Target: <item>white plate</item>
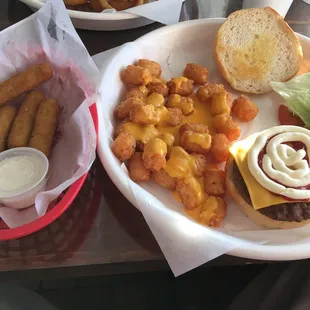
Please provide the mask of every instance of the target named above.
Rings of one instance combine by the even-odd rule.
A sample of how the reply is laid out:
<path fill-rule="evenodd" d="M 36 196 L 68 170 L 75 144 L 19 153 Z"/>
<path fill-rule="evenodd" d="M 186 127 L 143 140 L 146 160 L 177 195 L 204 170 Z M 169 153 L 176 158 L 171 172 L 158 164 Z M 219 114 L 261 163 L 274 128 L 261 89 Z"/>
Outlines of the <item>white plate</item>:
<path fill-rule="evenodd" d="M 93 30 L 104 31 L 113 31 L 129 29 L 141 27 L 149 24 L 154 23 L 154 21 L 131 13 L 123 12 L 117 12 L 112 14 L 106 13 L 86 12 L 71 10 L 67 10 L 75 27 L 79 29 Z M 29 8 L 35 11 L 41 8 L 45 4 L 39 0 L 22 0 Z"/>
<path fill-rule="evenodd" d="M 196 62 L 208 67 L 211 81 L 223 83 L 212 57 L 215 35 L 219 27 L 225 19 L 207 19 L 203 20 L 189 21 L 156 30 L 138 39 L 139 46 L 130 43 L 122 47 L 110 62 L 103 77 L 100 89 L 102 96 L 102 100 L 98 102 L 99 124 L 99 135 L 98 154 L 105 168 L 111 179 L 128 200 L 138 208 L 145 205 L 168 216 L 177 213 L 181 214 L 185 221 L 193 221 L 184 214 L 180 206 L 165 189 L 160 188 L 154 184 L 147 182 L 141 185 L 143 189 L 131 181 L 124 166 L 120 166 L 110 149 L 111 135 L 113 128 L 113 111 L 115 106 L 119 101 L 124 89 L 119 77 L 120 70 L 127 65 L 132 63 L 139 58 L 146 58 L 160 62 L 163 66 L 164 78 L 179 75 L 187 62 Z M 254 259 L 271 260 L 290 260 L 306 258 L 310 258 L 310 239 L 307 233 L 299 241 L 297 237 L 290 238 L 292 231 L 282 231 L 287 236 L 279 235 L 279 231 L 270 231 L 262 230 L 245 217 L 230 200 L 228 208 L 228 215 L 225 221 L 225 230 L 220 231 L 204 227 L 207 236 L 223 243 L 236 245 L 235 249 L 227 254 Z M 242 128 L 243 137 L 253 132 L 259 131 L 277 124 L 277 105 L 274 100 L 280 101 L 278 96 L 272 95 L 255 96 L 255 101 L 261 111 L 256 119 Z M 234 219 L 243 225 L 241 230 L 251 231 L 252 238 L 241 248 L 237 248 L 237 244 L 240 245 L 240 239 L 235 236 L 240 232 L 236 232 L 236 227 L 230 230 L 234 225 Z M 310 54 L 310 40 L 303 36 L 299 35 L 304 51 L 304 70 L 309 72 Z M 263 235 L 269 240 L 268 245 L 259 244 Z M 228 234 L 227 231 L 233 231 L 234 236 Z"/>

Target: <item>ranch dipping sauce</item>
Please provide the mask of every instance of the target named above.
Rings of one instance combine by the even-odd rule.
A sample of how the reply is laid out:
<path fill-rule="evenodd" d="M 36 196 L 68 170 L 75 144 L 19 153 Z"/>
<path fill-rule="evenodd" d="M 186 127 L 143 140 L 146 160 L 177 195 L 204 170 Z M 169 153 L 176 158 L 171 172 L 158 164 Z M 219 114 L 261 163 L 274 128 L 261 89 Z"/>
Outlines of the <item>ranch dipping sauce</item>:
<path fill-rule="evenodd" d="M 19 209 L 25 208 L 33 205 L 37 194 L 41 191 L 45 189 L 47 172 L 48 172 L 49 165 L 47 157 L 41 152 L 32 148 L 23 147 L 19 148 L 11 149 L 4 152 L 0 153 L 0 202 L 8 207 Z"/>
<path fill-rule="evenodd" d="M 42 162 L 38 157 L 27 155 L 21 155 L 7 158 L 0 162 L 0 197 L 8 197 L 18 195 L 24 192 L 29 190 L 37 184 L 44 177 L 45 173 L 45 168 Z"/>

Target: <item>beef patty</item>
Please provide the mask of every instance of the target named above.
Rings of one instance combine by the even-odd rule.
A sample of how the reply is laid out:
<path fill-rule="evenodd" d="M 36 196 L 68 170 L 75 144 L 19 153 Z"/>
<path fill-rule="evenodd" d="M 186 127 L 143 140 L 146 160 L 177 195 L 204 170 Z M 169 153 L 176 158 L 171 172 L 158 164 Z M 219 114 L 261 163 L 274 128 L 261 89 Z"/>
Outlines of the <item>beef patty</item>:
<path fill-rule="evenodd" d="M 292 202 L 290 203 L 284 203 L 267 207 L 262 209 L 258 210 L 257 211 L 266 216 L 274 220 L 282 221 L 295 222 L 299 222 L 310 219 L 310 202 Z M 243 198 L 248 204 L 252 205 L 251 199 L 245 183 L 241 174 L 238 167 L 234 161 L 232 171 L 232 180 L 234 184 Z"/>

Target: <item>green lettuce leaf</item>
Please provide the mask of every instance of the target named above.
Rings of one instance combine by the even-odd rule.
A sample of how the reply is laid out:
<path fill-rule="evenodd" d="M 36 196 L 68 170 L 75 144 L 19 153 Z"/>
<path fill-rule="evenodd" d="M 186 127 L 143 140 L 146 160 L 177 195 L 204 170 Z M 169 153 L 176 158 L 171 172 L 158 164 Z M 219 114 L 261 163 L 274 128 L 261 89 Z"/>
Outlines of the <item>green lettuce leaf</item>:
<path fill-rule="evenodd" d="M 283 97 L 285 101 L 284 103 L 292 113 L 298 115 L 304 123 L 306 128 L 310 129 L 310 73 L 307 73 L 296 77 L 284 83 L 280 82 L 271 82 L 271 86 L 275 92 L 279 93 Z"/>

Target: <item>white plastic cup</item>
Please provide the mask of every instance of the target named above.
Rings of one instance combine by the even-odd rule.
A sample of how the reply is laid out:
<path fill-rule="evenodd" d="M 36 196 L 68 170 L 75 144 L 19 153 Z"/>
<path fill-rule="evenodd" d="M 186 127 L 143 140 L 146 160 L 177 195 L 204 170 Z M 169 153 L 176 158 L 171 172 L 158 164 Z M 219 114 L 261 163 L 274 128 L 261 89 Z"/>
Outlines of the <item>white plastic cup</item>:
<path fill-rule="evenodd" d="M 293 1 L 294 0 L 243 0 L 243 8 L 257 8 L 270 7 L 274 9 L 276 11 L 283 17 L 285 17 Z M 310 0 L 302 0 L 305 2 L 310 3 Z"/>
<path fill-rule="evenodd" d="M 23 192 L 17 194 L 13 194 L 0 196 L 0 203 L 8 207 L 16 209 L 22 209 L 30 206 L 34 204 L 36 195 L 40 192 L 45 190 L 48 174 L 49 162 L 46 156 L 40 151 L 33 148 L 25 147 L 20 147 L 5 151 L 0 153 L 0 162 L 8 158 L 25 155 L 29 156 L 33 156 L 37 158 L 41 162 L 43 169 L 42 174 L 37 182 L 33 184 L 31 188 Z"/>

